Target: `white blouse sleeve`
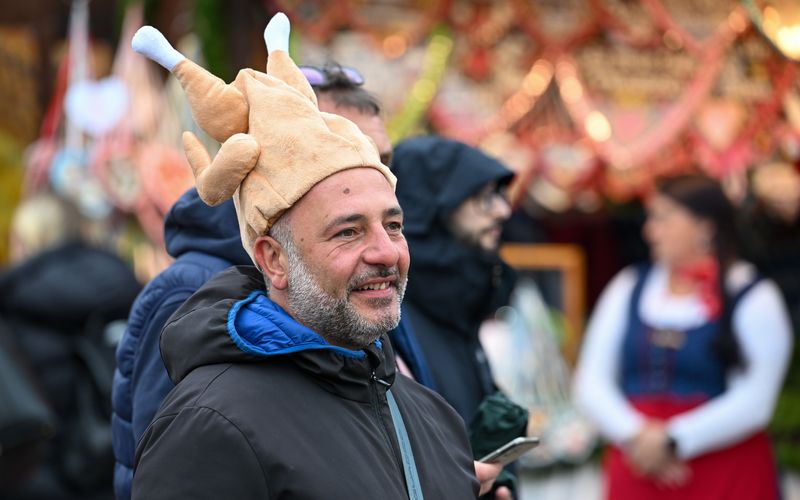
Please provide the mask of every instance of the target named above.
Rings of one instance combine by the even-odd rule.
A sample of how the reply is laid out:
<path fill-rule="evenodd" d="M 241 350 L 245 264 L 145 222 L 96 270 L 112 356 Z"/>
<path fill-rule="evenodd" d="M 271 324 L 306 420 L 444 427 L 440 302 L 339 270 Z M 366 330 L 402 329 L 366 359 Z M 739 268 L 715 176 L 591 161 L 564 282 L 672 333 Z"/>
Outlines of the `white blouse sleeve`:
<path fill-rule="evenodd" d="M 573 387 L 573 396 L 576 404 L 597 427 L 604 437 L 615 444 L 619 444 L 635 436 L 643 426 L 644 419 L 627 401 L 619 386 L 620 357 L 627 324 L 631 295 L 637 279 L 636 269 L 628 268 L 619 273 L 606 288 L 601 295 L 589 322 L 584 338 L 578 365 L 576 369 Z"/>
<path fill-rule="evenodd" d="M 668 423 L 668 432 L 676 440 L 678 456 L 683 459 L 689 459 L 736 443 L 765 428 L 770 421 L 789 361 L 792 347 L 792 335 L 788 314 L 782 297 L 777 287 L 772 281 L 764 280 L 755 286 L 742 298 L 734 311 L 732 325 L 745 361 L 745 369 L 733 372 L 728 378 L 728 388 L 723 394 L 692 410 L 672 418 Z"/>

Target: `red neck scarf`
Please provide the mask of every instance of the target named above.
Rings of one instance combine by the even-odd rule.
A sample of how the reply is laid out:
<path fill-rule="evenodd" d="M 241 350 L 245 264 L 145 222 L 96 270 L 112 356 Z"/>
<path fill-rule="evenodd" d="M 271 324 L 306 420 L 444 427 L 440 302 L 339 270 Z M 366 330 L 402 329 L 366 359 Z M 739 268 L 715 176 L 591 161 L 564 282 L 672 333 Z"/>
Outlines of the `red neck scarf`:
<path fill-rule="evenodd" d="M 677 276 L 693 285 L 711 319 L 718 319 L 721 313 L 722 307 L 722 299 L 719 281 L 719 263 L 715 258 L 709 255 L 681 266 L 676 269 Z"/>

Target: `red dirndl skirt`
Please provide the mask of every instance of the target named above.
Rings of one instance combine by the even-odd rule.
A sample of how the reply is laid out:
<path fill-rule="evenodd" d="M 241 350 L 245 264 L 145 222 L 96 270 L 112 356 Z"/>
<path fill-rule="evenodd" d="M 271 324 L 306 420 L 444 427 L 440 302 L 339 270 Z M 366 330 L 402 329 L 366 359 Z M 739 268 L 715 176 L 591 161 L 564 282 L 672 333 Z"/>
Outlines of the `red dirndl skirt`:
<path fill-rule="evenodd" d="M 691 470 L 691 476 L 687 484 L 678 488 L 667 488 L 637 474 L 629 465 L 623 451 L 611 446 L 605 457 L 604 466 L 606 482 L 606 499 L 615 500 L 776 500 L 778 496 L 778 477 L 770 443 L 766 433 L 762 431 L 730 447 L 702 455 L 686 463 Z M 649 417 L 666 419 L 689 410 L 700 403 L 696 402 L 690 403 L 660 400 L 643 400 L 631 402 L 636 409 Z"/>

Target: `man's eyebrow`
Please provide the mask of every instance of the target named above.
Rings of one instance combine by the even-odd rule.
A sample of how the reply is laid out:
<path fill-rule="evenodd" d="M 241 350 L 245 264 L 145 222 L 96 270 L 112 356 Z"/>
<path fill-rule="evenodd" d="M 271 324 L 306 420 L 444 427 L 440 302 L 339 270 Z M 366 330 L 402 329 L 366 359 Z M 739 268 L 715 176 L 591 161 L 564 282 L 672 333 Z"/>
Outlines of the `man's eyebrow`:
<path fill-rule="evenodd" d="M 351 214 L 337 217 L 327 224 L 323 230 L 323 233 L 327 233 L 337 226 L 345 224 L 349 224 L 353 223 L 360 222 L 366 219 L 366 216 L 362 214 Z"/>
<path fill-rule="evenodd" d="M 397 206 L 385 210 L 384 213 L 384 217 L 402 216 L 403 215 L 403 211 L 401 207 Z"/>

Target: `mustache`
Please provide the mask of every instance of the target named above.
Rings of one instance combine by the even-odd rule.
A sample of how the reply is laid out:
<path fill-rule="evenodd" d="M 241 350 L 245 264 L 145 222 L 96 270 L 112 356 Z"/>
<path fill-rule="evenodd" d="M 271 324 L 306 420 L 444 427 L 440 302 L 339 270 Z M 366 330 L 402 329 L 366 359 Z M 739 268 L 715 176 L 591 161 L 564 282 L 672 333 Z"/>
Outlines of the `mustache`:
<path fill-rule="evenodd" d="M 392 277 L 396 280 L 395 285 L 400 279 L 399 269 L 395 266 L 389 268 L 378 268 L 366 272 L 356 276 L 351 279 L 348 284 L 348 292 L 360 287 L 362 283 L 371 279 L 378 278 L 388 278 Z"/>

